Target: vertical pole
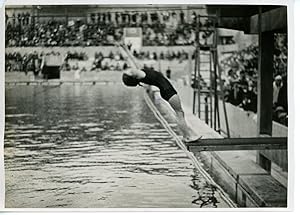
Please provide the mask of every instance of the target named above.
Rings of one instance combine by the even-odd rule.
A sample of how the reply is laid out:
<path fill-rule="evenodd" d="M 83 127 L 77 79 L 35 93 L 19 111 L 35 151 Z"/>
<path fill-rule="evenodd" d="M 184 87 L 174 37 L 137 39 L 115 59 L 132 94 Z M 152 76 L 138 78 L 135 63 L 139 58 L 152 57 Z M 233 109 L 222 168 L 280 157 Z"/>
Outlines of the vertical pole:
<path fill-rule="evenodd" d="M 195 59 L 194 76 L 194 84 L 193 88 L 194 93 L 193 100 L 193 111 L 194 115 L 196 111 L 196 96 L 198 99 L 198 114 L 200 118 L 199 111 L 199 105 L 200 101 L 199 96 L 199 83 L 199 62 L 199 28 L 198 21 L 198 17 L 197 15 L 196 19 L 195 42 L 195 47 L 196 45 L 195 52 Z M 196 89 L 197 87 L 197 91 Z"/>
<path fill-rule="evenodd" d="M 272 136 L 272 94 L 273 88 L 272 84 L 273 78 L 273 51 L 274 47 L 273 34 L 272 32 L 262 32 L 262 8 L 260 5 L 259 9 L 258 20 L 259 47 L 258 72 L 258 89 L 257 126 L 257 136 L 268 135 Z M 263 155 L 264 152 L 258 151 L 256 156 L 256 160 L 258 164 L 269 172 L 271 168 L 271 162 L 268 158 Z"/>
<path fill-rule="evenodd" d="M 195 107 L 196 103 L 195 105 L 196 101 L 196 93 L 194 88 L 193 91 L 193 114 L 195 114 Z"/>
<path fill-rule="evenodd" d="M 213 54 L 214 78 L 214 130 L 220 132 L 220 124 L 219 107 L 218 88 L 218 83 L 217 81 L 218 77 L 217 68 L 218 70 L 218 65 L 217 48 L 217 44 L 218 38 L 217 31 L 216 26 L 217 28 L 217 23 L 215 24 L 214 33 L 214 41 Z M 217 20 L 218 24 L 219 23 L 220 13 L 220 8 L 218 8 L 216 16 Z M 219 80 L 221 80 L 221 77 L 219 77 Z M 218 124 L 218 130 L 217 127 L 217 122 Z"/>
<path fill-rule="evenodd" d="M 199 33 L 199 29 L 200 17 L 201 16 L 197 15 L 196 20 L 196 32 L 195 30 L 196 35 L 195 40 L 196 38 L 196 52 L 197 52 L 195 61 L 196 65 L 196 69 L 195 71 L 197 78 L 197 93 L 198 99 L 197 97 L 198 103 L 198 117 L 201 118 L 201 97 L 200 90 L 201 92 L 200 80 L 201 76 L 200 71 L 200 52 Z"/>
<path fill-rule="evenodd" d="M 191 85 L 192 81 L 192 51 L 190 50 L 188 54 L 188 64 L 189 78 L 189 82 Z"/>
<path fill-rule="evenodd" d="M 259 36 L 259 48 L 258 71 L 258 122 L 257 120 L 258 126 L 258 135 L 272 135 L 272 110 L 273 80 L 273 57 L 274 43 L 273 32 L 262 32 L 262 16 L 261 18 L 262 9 L 260 5 L 259 10 L 258 26 Z"/>
<path fill-rule="evenodd" d="M 213 125 L 213 101 L 212 96 L 213 98 L 212 91 L 212 84 L 213 82 L 212 69 L 213 71 L 212 64 L 213 57 L 211 52 L 209 58 L 210 62 L 210 84 L 209 88 L 210 100 L 210 126 L 212 129 Z"/>
<path fill-rule="evenodd" d="M 197 57 L 197 47 L 195 47 L 194 63 L 194 72 L 192 80 L 193 98 L 193 114 L 197 113 L 196 112 L 196 87 L 197 81 L 196 83 L 197 77 L 197 72 L 196 74 L 197 68 L 196 69 L 197 65 L 196 61 Z M 191 59 L 193 54 L 193 52 L 191 55 Z"/>
<path fill-rule="evenodd" d="M 223 108 L 225 121 L 226 127 L 227 137 L 230 138 L 230 132 L 228 119 L 226 105 L 224 96 L 224 92 L 223 85 L 221 67 L 220 69 L 218 58 L 218 53 L 216 49 L 215 54 L 216 52 L 216 58 L 215 62 L 217 63 L 218 76 L 219 80 L 220 92 Z M 215 32 L 216 36 L 215 35 L 216 41 L 216 47 L 217 49 L 218 39 L 218 31 L 216 28 Z M 220 116 L 218 116 L 218 118 L 219 128 L 220 130 Z"/>
<path fill-rule="evenodd" d="M 207 125 L 209 123 L 208 114 L 208 96 L 206 96 L 205 99 L 205 121 Z"/>
<path fill-rule="evenodd" d="M 213 82 L 214 92 L 214 130 L 218 129 L 217 128 L 217 113 L 219 112 L 218 109 L 218 99 L 217 82 L 217 68 L 216 63 L 217 65 L 216 58 L 216 52 L 217 51 L 213 50 L 213 65 L 214 63 L 213 68 L 214 66 L 213 70 L 214 74 L 213 80 L 214 78 Z"/>
<path fill-rule="evenodd" d="M 193 83 L 192 89 L 193 87 L 193 114 L 197 113 L 196 112 L 196 99 L 197 93 L 196 89 L 197 85 L 196 87 L 197 81 L 197 59 L 196 61 L 197 57 L 197 46 L 195 50 L 194 61 L 195 65 L 194 66 L 194 71 L 192 85 Z"/>

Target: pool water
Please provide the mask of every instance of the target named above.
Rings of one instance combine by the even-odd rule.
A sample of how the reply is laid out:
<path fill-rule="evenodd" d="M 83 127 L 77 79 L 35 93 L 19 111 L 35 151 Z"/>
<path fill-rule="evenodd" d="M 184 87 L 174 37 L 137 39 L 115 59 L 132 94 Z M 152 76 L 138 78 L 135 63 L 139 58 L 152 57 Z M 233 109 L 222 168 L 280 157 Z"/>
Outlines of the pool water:
<path fill-rule="evenodd" d="M 219 195 L 215 187 L 207 182 L 194 167 L 192 162 L 178 146 L 169 134 L 157 120 L 144 101 L 142 89 L 136 89 L 126 88 L 119 84 L 111 85 L 68 85 L 64 84 L 60 86 L 20 86 L 6 87 L 5 98 L 5 178 L 6 187 L 5 202 L 7 208 L 160 208 L 229 207 Z M 172 123 L 172 127 L 176 130 L 176 124 Z"/>

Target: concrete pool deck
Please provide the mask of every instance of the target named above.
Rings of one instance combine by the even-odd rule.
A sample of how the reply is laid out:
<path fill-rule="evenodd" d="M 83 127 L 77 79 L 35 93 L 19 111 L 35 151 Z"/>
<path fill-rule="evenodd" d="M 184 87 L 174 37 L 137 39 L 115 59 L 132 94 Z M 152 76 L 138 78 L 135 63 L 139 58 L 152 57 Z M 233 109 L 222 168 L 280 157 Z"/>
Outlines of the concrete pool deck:
<path fill-rule="evenodd" d="M 198 157 L 206 157 L 206 159 L 201 159 L 206 165 L 210 174 L 214 176 L 218 175 L 220 177 L 215 177 L 223 187 L 229 186 L 229 188 L 225 189 L 234 199 L 240 206 L 249 207 L 287 207 L 287 191 L 285 187 L 276 180 L 265 170 L 255 163 L 255 154 L 251 151 L 219 151 L 217 152 L 200 152 Z M 200 120 L 194 115 L 186 111 L 186 117 L 188 122 L 195 132 L 202 134 L 206 138 L 223 138 L 222 136 L 207 126 L 204 122 Z"/>

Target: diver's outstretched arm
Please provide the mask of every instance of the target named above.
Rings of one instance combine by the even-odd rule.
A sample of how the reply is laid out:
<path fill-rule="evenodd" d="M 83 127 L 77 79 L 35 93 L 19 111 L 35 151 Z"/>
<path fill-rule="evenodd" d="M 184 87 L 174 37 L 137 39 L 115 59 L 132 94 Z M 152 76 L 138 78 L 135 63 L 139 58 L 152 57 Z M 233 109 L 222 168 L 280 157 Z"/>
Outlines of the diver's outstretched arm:
<path fill-rule="evenodd" d="M 128 57 L 128 60 L 131 67 L 137 69 L 142 69 L 142 68 L 138 62 L 137 62 L 135 58 L 132 54 L 128 49 L 125 44 L 117 43 L 116 41 L 115 45 L 118 47 L 122 54 Z"/>
<path fill-rule="evenodd" d="M 118 47 L 122 54 L 128 57 L 128 62 L 130 65 L 131 69 L 123 72 L 126 74 L 138 78 L 136 79 L 141 79 L 145 77 L 145 73 L 141 70 L 142 68 L 130 51 L 128 49 L 126 46 L 127 45 L 121 44 L 116 42 L 115 45 Z"/>

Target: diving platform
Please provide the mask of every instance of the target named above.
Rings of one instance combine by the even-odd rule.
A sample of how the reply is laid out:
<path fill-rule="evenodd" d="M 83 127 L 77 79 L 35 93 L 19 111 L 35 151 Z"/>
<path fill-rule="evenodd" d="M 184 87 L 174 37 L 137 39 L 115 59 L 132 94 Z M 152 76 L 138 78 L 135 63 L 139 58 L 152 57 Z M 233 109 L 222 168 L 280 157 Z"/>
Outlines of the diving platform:
<path fill-rule="evenodd" d="M 186 143 L 187 149 L 192 152 L 209 151 L 232 151 L 237 150 L 235 151 L 244 150 L 287 150 L 287 137 L 259 137 L 255 138 L 219 138 L 205 139 L 201 139 L 197 141 L 189 143 Z"/>

